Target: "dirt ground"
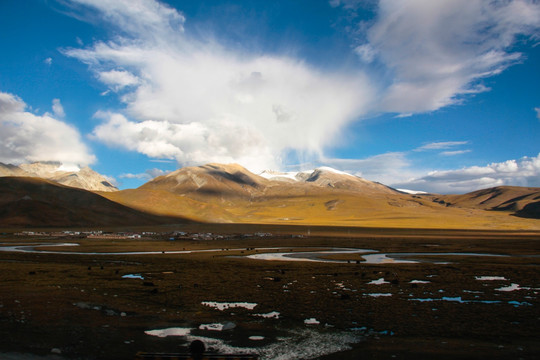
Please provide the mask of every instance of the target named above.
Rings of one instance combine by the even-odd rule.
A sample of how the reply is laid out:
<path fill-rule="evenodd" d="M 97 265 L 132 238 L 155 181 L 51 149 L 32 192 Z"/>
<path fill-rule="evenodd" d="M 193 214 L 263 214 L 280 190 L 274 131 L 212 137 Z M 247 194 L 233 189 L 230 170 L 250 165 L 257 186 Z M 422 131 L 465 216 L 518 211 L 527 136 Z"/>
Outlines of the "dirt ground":
<path fill-rule="evenodd" d="M 137 352 L 185 352 L 189 338 L 149 336 L 144 331 L 175 327 L 192 329 L 192 336 L 213 337 L 234 348 L 268 348 L 293 334 L 301 334 L 303 346 L 322 347 L 325 340 L 338 342 L 350 335 L 356 339 L 337 349 L 319 353 L 297 350 L 293 358 L 350 359 L 410 359 L 427 358 L 450 359 L 531 359 L 540 357 L 540 233 L 498 232 L 461 232 L 366 229 L 319 229 L 320 231 L 283 227 L 273 236 L 203 241 L 168 241 L 158 237 L 135 240 L 111 240 L 67 238 L 0 236 L 1 247 L 11 244 L 79 243 L 72 247 L 42 247 L 38 249 L 66 252 L 61 254 L 44 253 L 0 252 L 0 356 L 32 355 L 66 359 L 133 359 Z M 510 255 L 506 256 L 415 256 L 415 260 L 427 260 L 411 264 L 366 264 L 359 253 L 335 256 L 350 263 L 335 263 L 253 260 L 245 255 L 269 252 L 268 247 L 282 247 L 294 252 L 313 247 L 341 247 L 377 250 L 381 252 L 468 253 Z M 245 302 L 258 304 L 252 310 L 240 307 L 220 310 L 201 304 L 207 302 Z M 68 254 L 74 252 L 159 251 L 152 255 L 126 255 Z M 233 322 L 235 329 L 220 332 L 199 330 L 199 325 Z M 218 249 L 211 252 L 184 254 L 167 254 L 170 250 Z M 255 316 L 279 311 L 279 319 Z M 319 324 L 308 325 L 304 320 L 314 318 Z M 144 278 L 122 278 L 128 274 L 139 275 Z M 250 340 L 251 335 L 263 336 L 263 340 Z M 223 233 L 230 233 L 234 228 L 224 226 Z M 288 233 L 302 233 L 305 237 L 293 237 Z M 500 280 L 488 280 L 478 277 L 495 277 Z M 261 358 L 274 358 L 268 353 Z"/>

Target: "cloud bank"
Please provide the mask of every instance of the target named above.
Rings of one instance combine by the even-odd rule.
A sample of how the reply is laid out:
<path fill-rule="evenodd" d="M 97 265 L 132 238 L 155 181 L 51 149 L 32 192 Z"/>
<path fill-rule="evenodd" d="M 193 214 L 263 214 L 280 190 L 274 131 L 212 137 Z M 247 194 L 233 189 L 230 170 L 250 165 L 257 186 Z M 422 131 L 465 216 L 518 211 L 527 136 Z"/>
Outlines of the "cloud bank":
<path fill-rule="evenodd" d="M 516 160 L 509 160 L 484 166 L 476 166 L 468 167 L 456 170 L 438 171 L 429 172 L 427 175 L 401 182 L 388 183 L 395 187 L 426 191 L 436 193 L 463 193 L 472 191 L 481 188 L 487 188 L 496 186 L 511 185 L 535 187 L 540 187 L 540 154 L 535 157 L 526 157 Z"/>
<path fill-rule="evenodd" d="M 83 142 L 79 133 L 76 129 L 62 121 L 58 120 L 47 114 L 40 116 L 26 111 L 27 106 L 21 99 L 14 95 L 0 91 L 0 162 L 16 164 L 25 162 L 46 161 L 57 161 L 70 165 L 87 165 L 94 162 L 95 158 Z M 53 99 L 53 110 L 56 115 L 65 115 L 59 99 Z"/>

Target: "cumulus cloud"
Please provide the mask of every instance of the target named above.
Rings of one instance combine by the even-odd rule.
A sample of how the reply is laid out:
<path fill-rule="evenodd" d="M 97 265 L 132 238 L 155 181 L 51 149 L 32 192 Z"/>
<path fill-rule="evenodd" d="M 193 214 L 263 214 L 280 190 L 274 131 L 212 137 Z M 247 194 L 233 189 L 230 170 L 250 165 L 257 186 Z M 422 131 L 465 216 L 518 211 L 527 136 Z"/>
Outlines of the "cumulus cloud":
<path fill-rule="evenodd" d="M 485 188 L 504 185 L 512 185 L 540 187 L 540 154 L 535 157 L 524 157 L 518 160 L 510 160 L 498 163 L 494 163 L 484 166 L 473 166 L 455 170 L 439 171 L 434 171 L 430 172 L 426 175 L 403 182 L 391 184 L 395 187 L 439 193 L 464 193 L 476 190 L 480 188 Z"/>
<path fill-rule="evenodd" d="M 540 121 L 540 107 L 538 107 L 534 109 L 536 112 L 537 117 Z"/>
<path fill-rule="evenodd" d="M 51 57 L 47 57 L 49 58 L 44 59 L 44 61 L 43 61 L 45 64 L 50 66 L 50 64 L 51 66 L 53 61 Z"/>
<path fill-rule="evenodd" d="M 26 111 L 27 105 L 19 98 L 12 94 L 0 92 L 0 161 L 6 163 L 12 163 L 16 164 L 25 162 L 46 161 L 57 161 L 67 164 L 87 165 L 93 163 L 95 159 L 81 139 L 79 132 L 69 125 L 46 114 L 42 116 Z M 58 100 L 58 106 L 55 112 L 62 108 Z M 53 101 L 53 109 L 55 104 Z"/>
<path fill-rule="evenodd" d="M 65 117 L 65 112 L 63 107 L 60 101 L 60 99 L 53 99 L 52 103 L 52 107 L 53 113 L 54 115 L 61 118 Z"/>
<path fill-rule="evenodd" d="M 151 0 L 139 0 L 134 10 L 131 1 L 110 2 L 94 0 L 76 0 L 72 2 L 95 8 L 101 12 L 106 20 L 113 20 L 122 36 L 107 42 L 98 41 L 86 48 L 65 49 L 64 53 L 85 63 L 98 74 L 97 78 L 115 91 L 122 90 L 120 99 L 126 105 L 122 111 L 102 111 L 96 115 L 103 122 L 93 130 L 93 138 L 108 144 L 139 152 L 154 158 L 175 159 L 182 165 L 212 162 L 238 162 L 253 170 L 259 171 L 268 168 L 280 168 L 283 154 L 290 151 L 319 155 L 325 147 L 335 144 L 343 127 L 366 112 L 374 92 L 366 76 L 361 73 L 350 74 L 322 71 L 292 57 L 249 54 L 222 47 L 217 40 L 202 41 L 185 34 L 182 26 L 184 19 L 182 15 L 171 8 Z"/>
<path fill-rule="evenodd" d="M 392 80 L 379 105 L 381 111 L 412 113 L 431 111 L 460 102 L 463 95 L 489 90 L 478 81 L 499 73 L 522 59 L 522 54 L 512 48 L 521 36 L 537 38 L 540 27 L 540 3 L 530 0 L 516 0 L 502 1 L 480 0 L 380 0 L 374 21 L 361 24 L 361 29 L 365 29 L 365 39 L 356 48 L 360 57 L 371 62 L 376 54 L 380 62 L 384 64 L 392 75 Z"/>
<path fill-rule="evenodd" d="M 129 72 L 124 70 L 111 70 L 109 71 L 104 71 L 97 74 L 99 80 L 110 87 L 114 91 L 118 91 L 123 89 L 129 86 L 133 86 L 138 84 L 140 79 Z"/>

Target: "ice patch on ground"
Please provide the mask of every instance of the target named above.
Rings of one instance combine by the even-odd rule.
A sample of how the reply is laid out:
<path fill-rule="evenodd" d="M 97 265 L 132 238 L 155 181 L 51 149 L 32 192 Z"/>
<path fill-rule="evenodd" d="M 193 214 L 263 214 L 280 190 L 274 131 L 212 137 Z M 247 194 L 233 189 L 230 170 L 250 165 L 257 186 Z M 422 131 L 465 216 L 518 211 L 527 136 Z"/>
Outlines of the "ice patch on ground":
<path fill-rule="evenodd" d="M 351 349 L 351 345 L 358 343 L 364 338 L 357 334 L 346 332 L 320 332 L 310 329 L 294 330 L 289 332 L 289 336 L 281 338 L 276 342 L 262 347 L 250 348 L 234 347 L 229 345 L 222 340 L 205 337 L 188 336 L 186 341 L 200 340 L 204 342 L 209 351 L 216 352 L 222 354 L 258 354 L 261 360 L 278 360 L 301 359 L 316 359 L 323 356 Z"/>
<path fill-rule="evenodd" d="M 521 290 L 522 289 L 519 284 L 512 283 L 512 284 L 508 286 L 504 286 L 500 288 L 495 289 L 496 291 L 509 292 L 517 290 Z"/>
<path fill-rule="evenodd" d="M 430 283 L 430 281 L 420 280 L 413 280 L 408 283 L 413 284 L 425 284 Z"/>
<path fill-rule="evenodd" d="M 204 301 L 200 303 L 203 304 L 201 305 L 212 307 L 221 311 L 232 308 L 244 308 L 249 310 L 253 310 L 257 305 L 257 303 L 237 302 L 218 302 Z"/>
<path fill-rule="evenodd" d="M 200 330 L 221 331 L 224 331 L 233 329 L 237 326 L 232 322 L 224 322 L 226 323 L 201 324 L 199 327 Z"/>
<path fill-rule="evenodd" d="M 272 318 L 279 319 L 280 313 L 275 311 L 264 314 L 253 314 L 253 316 L 256 316 L 266 318 Z"/>
<path fill-rule="evenodd" d="M 265 337 L 263 336 L 249 336 L 249 340 L 256 341 L 261 341 L 265 339 Z"/>
<path fill-rule="evenodd" d="M 319 321 L 314 318 L 304 319 L 304 324 L 309 325 L 319 325 L 320 323 Z"/>
<path fill-rule="evenodd" d="M 500 276 L 476 276 L 475 279 L 481 281 L 503 281 L 508 280 L 504 277 Z"/>
<path fill-rule="evenodd" d="M 369 284 L 373 285 L 377 285 L 388 284 L 389 282 L 384 280 L 384 278 L 380 278 L 377 280 L 373 280 L 366 284 L 371 285 Z"/>
<path fill-rule="evenodd" d="M 168 328 L 151 330 L 145 331 L 145 334 L 153 336 L 161 337 L 176 336 L 185 336 L 189 335 L 192 329 L 190 328 L 186 328 L 174 327 L 172 328 Z"/>
<path fill-rule="evenodd" d="M 367 293 L 369 294 L 365 294 L 371 297 L 388 297 L 393 295 L 390 293 Z"/>

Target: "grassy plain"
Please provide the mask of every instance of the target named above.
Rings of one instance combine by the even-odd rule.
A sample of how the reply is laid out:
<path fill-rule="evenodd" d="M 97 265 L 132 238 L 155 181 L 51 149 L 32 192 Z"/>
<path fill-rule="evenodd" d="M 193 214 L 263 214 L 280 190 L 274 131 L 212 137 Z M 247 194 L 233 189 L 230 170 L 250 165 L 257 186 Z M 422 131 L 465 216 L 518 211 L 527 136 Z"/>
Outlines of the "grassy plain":
<path fill-rule="evenodd" d="M 236 329 L 216 334 L 194 329 L 194 335 L 219 337 L 234 346 L 252 347 L 266 346 L 293 331 L 307 329 L 324 334 L 349 332 L 362 339 L 349 350 L 320 358 L 329 359 L 381 359 L 398 358 L 481 359 L 536 358 L 540 356 L 540 257 L 540 233 L 533 231 L 486 231 L 316 227 L 264 225 L 182 225 L 183 231 L 220 233 L 224 234 L 264 232 L 273 233 L 271 237 L 248 237 L 229 240 L 195 241 L 169 241 L 162 237 L 133 240 L 26 238 L 4 235 L 0 240 L 4 244 L 76 242 L 81 245 L 74 247 L 41 247 L 50 250 L 67 252 L 62 254 L 0 252 L 0 355 L 10 353 L 47 355 L 56 347 L 64 358 L 97 359 L 132 359 L 137 351 L 162 352 L 183 351 L 186 341 L 177 337 L 158 338 L 144 334 L 146 330 L 173 327 L 198 328 L 200 324 L 234 321 Z M 423 256 L 448 263 L 386 264 L 366 264 L 358 253 L 337 256 L 352 263 L 282 262 L 246 259 L 242 256 L 269 251 L 267 247 L 284 247 L 294 251 L 315 247 L 350 247 L 390 252 L 463 252 L 513 255 L 508 257 L 466 256 Z M 221 311 L 202 305 L 203 301 L 243 302 L 258 303 L 254 310 L 238 308 Z M 153 255 L 74 255 L 73 252 L 159 251 Z M 183 254 L 167 254 L 168 250 L 219 249 L 214 252 Z M 280 319 L 264 319 L 253 314 L 280 312 Z M 476 276 L 498 276 L 506 279 L 497 281 L 479 281 Z M 518 283 L 521 289 L 513 291 L 496 290 Z M 124 279 L 124 274 L 141 274 L 145 279 Z M 304 319 L 316 318 L 320 325 L 304 325 Z M 248 340 L 251 335 L 265 336 L 261 343 Z M 368 283 L 382 278 L 389 283 L 379 285 Z M 369 294 L 392 294 L 375 298 Z M 411 299 L 437 299 L 431 302 Z M 412 280 L 430 281 L 415 284 Z"/>

